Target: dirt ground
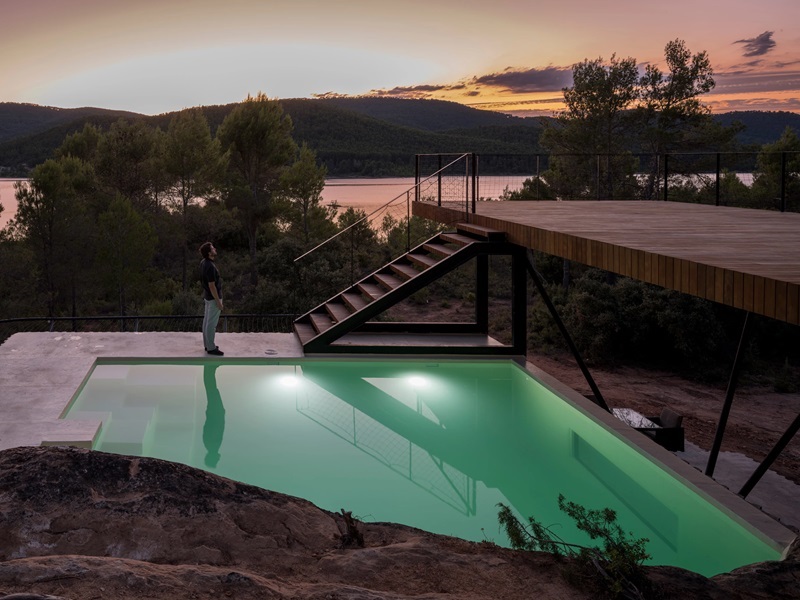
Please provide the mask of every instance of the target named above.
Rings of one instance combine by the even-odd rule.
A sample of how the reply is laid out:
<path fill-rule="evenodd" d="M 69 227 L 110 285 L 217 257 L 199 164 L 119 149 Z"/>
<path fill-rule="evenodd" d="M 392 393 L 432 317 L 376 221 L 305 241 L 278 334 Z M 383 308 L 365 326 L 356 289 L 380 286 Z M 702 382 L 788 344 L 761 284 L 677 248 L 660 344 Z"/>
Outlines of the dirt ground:
<path fill-rule="evenodd" d="M 630 367 L 620 367 L 610 370 L 589 367 L 590 371 L 609 407 L 628 407 L 646 415 L 658 415 L 663 407 L 667 406 L 683 415 L 686 440 L 706 450 L 711 449 L 726 393 L 724 384 L 716 387 L 684 379 L 673 374 Z M 760 463 L 791 424 L 800 412 L 800 394 L 780 394 L 767 387 L 739 386 L 735 395 L 722 444 L 722 451 L 739 452 Z M 556 357 L 528 353 L 528 360 L 582 394 L 590 394 L 590 388 L 574 360 L 569 354 Z M 800 433 L 786 447 L 770 469 L 800 485 Z"/>

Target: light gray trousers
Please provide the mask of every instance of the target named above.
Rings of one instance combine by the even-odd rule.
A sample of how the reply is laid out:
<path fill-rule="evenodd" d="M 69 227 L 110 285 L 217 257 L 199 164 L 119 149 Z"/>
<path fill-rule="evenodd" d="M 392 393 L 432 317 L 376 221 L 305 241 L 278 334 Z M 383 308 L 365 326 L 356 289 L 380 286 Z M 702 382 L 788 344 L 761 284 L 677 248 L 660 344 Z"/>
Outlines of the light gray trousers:
<path fill-rule="evenodd" d="M 205 304 L 204 317 L 202 329 L 204 345 L 206 350 L 213 350 L 216 348 L 215 339 L 216 328 L 220 317 L 221 312 L 215 300 L 204 300 Z"/>

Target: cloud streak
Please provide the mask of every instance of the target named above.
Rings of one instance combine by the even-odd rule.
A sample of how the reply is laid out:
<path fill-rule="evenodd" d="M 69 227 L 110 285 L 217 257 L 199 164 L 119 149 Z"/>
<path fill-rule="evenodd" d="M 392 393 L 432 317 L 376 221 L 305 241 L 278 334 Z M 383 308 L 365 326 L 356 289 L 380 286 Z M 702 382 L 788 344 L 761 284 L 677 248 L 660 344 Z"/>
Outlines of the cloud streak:
<path fill-rule="evenodd" d="M 454 83 L 412 85 L 372 90 L 368 96 L 451 100 L 476 108 L 494 110 L 520 116 L 547 115 L 563 109 L 562 89 L 572 85 L 572 68 L 551 66 L 538 68 L 510 68 L 500 71 L 471 76 Z M 715 73 L 716 88 L 701 100 L 715 112 L 730 110 L 787 110 L 798 111 L 800 100 L 793 99 L 800 88 L 800 60 L 791 60 L 778 64 L 758 56 L 732 68 Z M 756 38 L 739 42 L 746 44 L 752 42 L 747 52 L 768 52 L 775 44 L 769 31 Z"/>
<path fill-rule="evenodd" d="M 766 92 L 779 92 L 800 90 L 800 70 L 787 71 L 757 72 L 744 71 L 722 72 L 715 75 L 716 85 L 713 93 L 747 93 L 762 94 Z"/>
<path fill-rule="evenodd" d="M 521 93 L 558 91 L 572 83 L 572 70 L 563 68 L 549 66 L 545 68 L 533 68 L 522 70 L 509 68 L 499 73 L 494 73 L 472 78 L 469 83 L 473 85 L 484 85 L 501 88 L 508 92 Z"/>
<path fill-rule="evenodd" d="M 503 94 L 558 93 L 572 83 L 572 69 L 550 66 L 543 68 L 534 68 L 522 69 L 509 67 L 503 71 L 467 78 L 455 83 L 445 84 L 425 84 L 409 86 L 399 86 L 388 89 L 374 89 L 369 92 L 368 96 L 411 98 L 427 98 L 458 95 L 469 98 L 491 95 Z"/>
<path fill-rule="evenodd" d="M 744 57 L 762 56 L 768 53 L 776 46 L 776 42 L 772 38 L 774 31 L 765 31 L 765 32 L 753 38 L 737 40 L 734 44 L 744 44 Z"/>
<path fill-rule="evenodd" d="M 373 89 L 366 95 L 381 97 L 416 98 L 429 98 L 437 93 L 466 90 L 466 86 L 462 83 L 456 84 L 423 84 L 412 86 L 399 86 L 389 89 Z"/>

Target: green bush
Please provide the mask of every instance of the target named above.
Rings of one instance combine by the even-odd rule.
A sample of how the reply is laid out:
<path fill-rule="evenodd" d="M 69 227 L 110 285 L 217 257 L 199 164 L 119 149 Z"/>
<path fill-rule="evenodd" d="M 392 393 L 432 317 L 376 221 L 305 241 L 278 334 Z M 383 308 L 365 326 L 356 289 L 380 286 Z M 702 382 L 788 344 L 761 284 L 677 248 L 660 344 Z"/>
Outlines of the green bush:
<path fill-rule="evenodd" d="M 514 549 L 529 551 L 544 551 L 560 556 L 566 556 L 576 560 L 578 572 L 567 578 L 584 588 L 588 583 L 597 595 L 615 598 L 644 598 L 643 593 L 649 591 L 650 585 L 642 568 L 643 562 L 650 557 L 646 550 L 647 538 L 629 538 L 617 522 L 616 512 L 610 508 L 600 509 L 588 509 L 579 504 L 567 501 L 563 495 L 559 493 L 558 500 L 559 509 L 576 522 L 577 528 L 587 534 L 592 541 L 599 540 L 599 545 L 585 546 L 564 541 L 548 527 L 533 517 L 529 517 L 527 525 L 518 520 L 507 505 L 499 504 L 498 520 L 506 532 Z"/>

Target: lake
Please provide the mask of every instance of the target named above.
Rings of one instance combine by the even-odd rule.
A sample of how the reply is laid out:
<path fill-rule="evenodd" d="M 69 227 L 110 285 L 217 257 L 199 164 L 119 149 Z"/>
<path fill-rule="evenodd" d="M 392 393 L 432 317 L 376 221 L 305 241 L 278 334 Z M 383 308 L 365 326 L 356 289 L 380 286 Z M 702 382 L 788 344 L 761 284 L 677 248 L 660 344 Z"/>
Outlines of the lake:
<path fill-rule="evenodd" d="M 351 208 L 364 210 L 368 214 L 396 198 L 399 203 L 404 200 L 407 192 L 413 198 L 414 177 L 403 178 L 350 178 L 328 179 L 322 193 L 322 205 L 337 204 L 341 211 Z M 479 188 L 479 197 L 498 199 L 506 189 L 512 191 L 520 189 L 526 176 L 488 176 L 480 177 Z M 19 179 L 0 178 L 0 203 L 5 208 L 0 215 L 0 228 L 4 227 L 15 214 L 17 205 L 14 193 L 14 185 Z M 443 190 L 444 195 L 459 194 L 463 196 L 463 177 L 451 177 L 446 185 L 451 191 Z M 752 185 L 753 175 L 749 173 L 736 174 L 745 185 Z M 433 191 L 427 192 L 423 189 L 423 196 L 433 192 L 437 184 L 435 180 L 431 180 L 430 185 Z"/>
<path fill-rule="evenodd" d="M 322 193 L 322 205 L 336 204 L 343 210 L 351 207 L 363 210 L 368 214 L 396 198 L 402 197 L 404 200 L 407 191 L 413 196 L 414 177 L 405 178 L 368 178 L 346 179 L 328 179 Z M 480 196 L 498 197 L 506 187 L 512 190 L 521 188 L 524 176 L 489 176 L 480 178 Z M 15 214 L 17 205 L 14 192 L 14 185 L 19 179 L 0 178 L 0 203 L 5 208 L 0 215 L 0 228 L 4 227 Z M 459 177 L 459 185 L 463 185 L 463 179 Z"/>
<path fill-rule="evenodd" d="M 4 228 L 16 212 L 17 204 L 15 197 L 14 184 L 20 179 L 14 179 L 0 178 L 0 203 L 3 207 L 3 211 L 0 214 L 0 229 Z"/>

